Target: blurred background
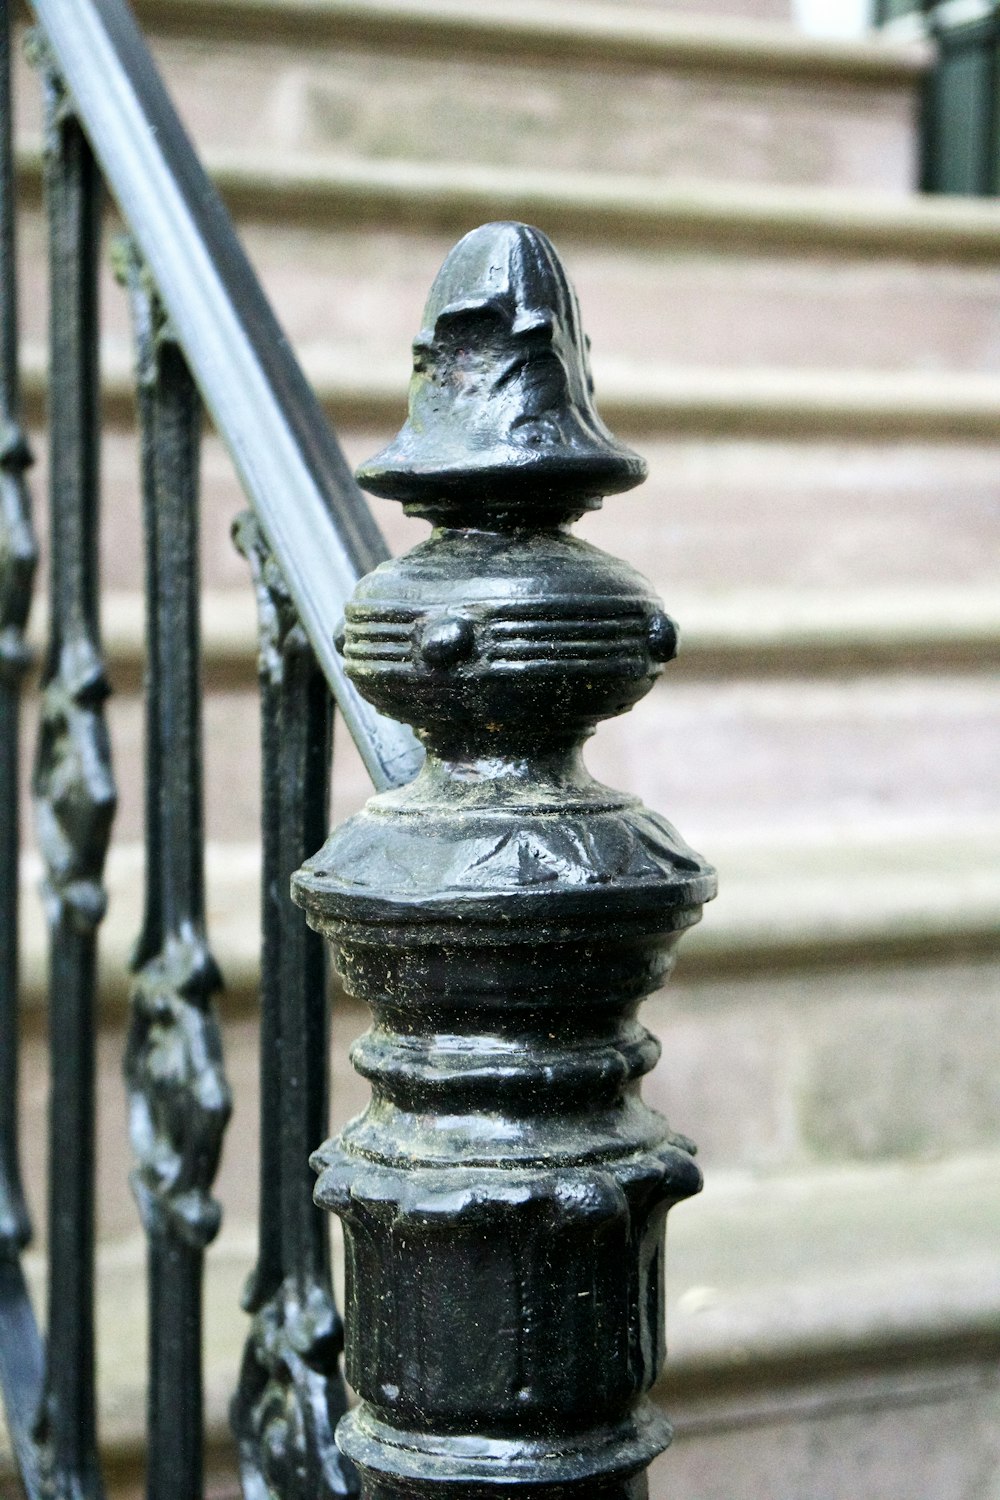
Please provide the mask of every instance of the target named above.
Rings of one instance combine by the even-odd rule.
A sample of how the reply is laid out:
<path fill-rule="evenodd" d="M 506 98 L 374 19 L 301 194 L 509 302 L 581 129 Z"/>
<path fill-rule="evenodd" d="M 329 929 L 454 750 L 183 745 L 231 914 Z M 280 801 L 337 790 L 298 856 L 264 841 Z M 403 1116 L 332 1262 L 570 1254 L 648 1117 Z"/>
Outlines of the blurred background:
<path fill-rule="evenodd" d="M 433 275 L 452 242 L 484 219 L 525 218 L 551 235 L 578 287 L 604 419 L 650 461 L 649 483 L 581 523 L 579 531 L 650 575 L 682 629 L 682 655 L 633 714 L 598 731 L 587 756 L 592 772 L 664 812 L 720 869 L 721 895 L 683 947 L 674 980 L 645 1009 L 665 1053 L 645 1092 L 700 1149 L 707 1191 L 671 1216 L 668 1374 L 657 1394 L 676 1423 L 675 1447 L 653 1467 L 653 1500 L 1000 1500 L 1000 694 L 1000 246 L 995 91 L 1000 22 L 994 4 L 784 0 L 140 0 L 137 6 L 177 104 L 221 187 L 281 319 L 355 464 L 377 450 L 403 421 L 412 340 Z M 210 935 L 228 984 L 221 1002 L 236 1108 L 219 1184 L 227 1221 L 209 1256 L 207 1381 L 215 1490 L 233 1486 L 225 1419 L 245 1328 L 235 1306 L 255 1240 L 259 772 L 254 600 L 229 530 L 243 500 L 227 456 L 210 430 L 203 446 L 203 552 Z M 104 628 L 115 692 L 110 711 L 120 797 L 105 930 L 100 1099 L 102 1418 L 116 1496 L 140 1485 L 144 1253 L 130 1196 L 121 1066 L 129 950 L 141 911 L 143 606 L 140 510 L 127 308 L 108 265 L 104 298 Z M 21 179 L 21 309 L 39 527 L 44 541 L 46 297 L 38 81 L 22 61 L 17 83 Z M 28 1183 L 44 1182 L 44 941 L 34 856 L 24 865 L 27 1014 L 24 1139 Z M 334 995 L 334 1121 L 362 1108 L 367 1089 L 346 1063 L 366 1013 Z M 368 794 L 352 745 L 336 735 L 333 818 L 346 817 Z M 372 501 L 393 549 L 409 547 L 427 529 Z M 32 1203 L 44 1247 L 44 1203 Z"/>

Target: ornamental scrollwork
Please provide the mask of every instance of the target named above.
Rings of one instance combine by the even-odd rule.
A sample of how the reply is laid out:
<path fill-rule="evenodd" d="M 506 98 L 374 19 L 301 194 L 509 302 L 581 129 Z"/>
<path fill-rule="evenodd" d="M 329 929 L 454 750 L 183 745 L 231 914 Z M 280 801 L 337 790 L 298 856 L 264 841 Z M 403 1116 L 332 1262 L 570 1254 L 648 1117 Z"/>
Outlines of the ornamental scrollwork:
<path fill-rule="evenodd" d="M 280 687 L 285 678 L 286 664 L 289 652 L 310 649 L 279 565 L 276 561 L 256 518 L 250 511 L 244 511 L 234 521 L 232 531 L 235 546 L 249 563 L 258 611 L 258 659 L 260 675 L 272 688 Z"/>
<path fill-rule="evenodd" d="M 109 690 L 101 663 L 91 640 L 85 634 L 67 642 L 60 651 L 58 670 L 45 687 L 33 786 L 38 837 L 45 868 L 43 898 L 53 926 L 67 915 L 81 931 L 93 931 L 102 920 L 106 907 L 103 871 L 117 799 L 111 765 L 110 744 L 102 707 Z"/>
<path fill-rule="evenodd" d="M 313 1279 L 302 1288 L 293 1274 L 255 1312 L 244 1358 L 238 1396 L 233 1407 L 233 1427 L 239 1446 L 245 1500 L 325 1500 L 358 1495 L 357 1473 L 336 1447 L 334 1431 L 347 1406 L 339 1370 L 344 1331 L 328 1287 Z"/>
<path fill-rule="evenodd" d="M 32 461 L 30 449 L 20 428 L 8 422 L 0 434 L 0 681 L 16 683 L 30 661 L 24 640 L 24 632 L 30 607 L 37 552 L 25 474 Z"/>
<path fill-rule="evenodd" d="M 222 1211 L 211 1195 L 232 1104 L 223 1066 L 221 1034 L 207 1000 L 220 982 L 215 964 L 202 940 L 191 938 L 167 943 L 163 952 L 144 966 L 135 983 L 125 1062 L 130 1136 L 136 1163 L 130 1178 L 147 1233 L 168 1231 L 195 1248 L 208 1244 L 218 1231 Z"/>

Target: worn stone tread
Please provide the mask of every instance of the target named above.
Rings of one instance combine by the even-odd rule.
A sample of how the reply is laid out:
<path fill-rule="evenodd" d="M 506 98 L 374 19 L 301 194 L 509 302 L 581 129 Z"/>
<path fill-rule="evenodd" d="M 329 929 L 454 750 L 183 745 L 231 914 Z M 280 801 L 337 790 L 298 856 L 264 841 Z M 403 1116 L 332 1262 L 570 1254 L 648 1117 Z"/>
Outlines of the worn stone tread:
<path fill-rule="evenodd" d="M 631 395 L 654 377 L 652 420 L 658 408 L 701 409 L 700 370 L 723 380 L 723 412 L 741 404 L 740 381 L 749 377 L 759 388 L 755 405 L 777 408 L 772 418 L 816 403 L 814 371 L 830 371 L 845 381 L 834 407 L 848 405 L 857 424 L 882 395 L 902 396 L 901 419 L 912 433 L 930 406 L 949 405 L 953 422 L 961 432 L 961 410 L 984 396 L 973 386 L 951 398 L 936 395 L 934 383 L 952 375 L 997 377 L 1000 317 L 994 274 L 1000 252 L 1000 210 L 987 200 L 928 200 L 950 206 L 928 210 L 915 198 L 639 184 L 651 188 L 643 228 L 631 213 L 624 177 L 376 162 L 313 164 L 299 156 L 270 178 L 257 155 L 237 169 L 231 157 L 221 177 L 251 261 L 294 347 L 316 362 L 326 358 L 331 376 L 345 395 L 383 385 L 385 370 L 404 372 L 427 288 L 454 240 L 482 220 L 527 218 L 554 238 L 580 294 L 597 365 Z M 45 340 L 45 226 L 39 203 L 26 200 L 19 224 L 24 337 L 37 346 Z M 128 348 L 128 311 L 108 267 L 101 288 L 105 332 Z M 865 371 L 877 379 L 899 374 L 914 383 L 892 393 L 870 387 Z M 806 424 L 827 421 L 822 384 L 816 409 Z"/>
<path fill-rule="evenodd" d="M 413 161 L 333 159 L 232 149 L 208 152 L 205 164 L 235 214 L 315 221 L 432 223 L 444 229 L 497 216 L 544 220 L 548 231 L 708 244 L 743 251 L 749 243 L 790 252 L 798 251 L 992 262 L 1000 242 L 1000 207 L 989 198 L 905 195 L 835 188 L 685 181 L 616 174 L 521 169 L 515 172 L 483 164 L 443 165 Z M 23 188 L 37 197 L 41 181 L 41 147 L 33 141 L 21 141 L 16 161 Z"/>
<path fill-rule="evenodd" d="M 586 3 L 518 0 L 514 4 L 354 0 L 146 0 L 138 11 L 174 103 L 200 149 L 237 146 L 371 158 L 400 157 L 442 162 L 479 161 L 520 168 L 545 161 L 549 167 L 874 188 L 903 194 L 913 189 L 918 167 L 912 121 L 926 47 L 886 43 L 880 38 L 845 44 L 813 40 L 795 29 Z M 40 90 L 23 61 L 15 89 L 18 133 L 40 133 Z M 254 98 L 252 122 L 240 101 Z"/>
<path fill-rule="evenodd" d="M 628 716 L 603 724 L 585 749 L 585 762 L 600 781 L 635 793 L 676 822 L 693 844 L 712 854 L 720 841 L 744 851 L 762 837 L 808 848 L 812 829 L 825 830 L 830 839 L 868 829 L 891 851 L 899 833 L 924 826 L 930 850 L 937 838 L 972 826 L 994 826 L 998 813 L 996 766 L 1000 761 L 1000 676 L 995 672 L 871 672 L 859 675 L 686 677 L 678 670 Z M 243 847 L 260 837 L 257 691 L 232 689 L 207 695 L 204 715 L 206 827 L 210 843 L 224 850 Z M 143 705 L 137 693 L 124 692 L 112 698 L 108 714 L 119 799 L 114 838 L 124 848 L 143 838 Z M 339 731 L 335 752 L 333 822 L 352 814 L 371 793 L 370 782 L 348 734 Z M 31 839 L 32 817 L 28 788 L 37 727 L 38 698 L 30 695 L 25 704 L 22 764 L 23 815 L 26 838 Z M 847 883 L 843 900 L 865 879 L 864 862 Z M 832 959 L 853 942 L 850 929 L 833 947 Z M 875 895 L 873 911 L 882 911 L 888 897 Z M 909 950 L 920 944 L 916 931 L 904 940 Z M 940 918 L 929 916 L 932 944 Z M 959 898 L 946 891 L 943 900 L 948 908 Z M 785 897 L 779 884 L 771 889 L 775 900 Z M 875 932 L 865 942 L 875 951 Z"/>
<path fill-rule="evenodd" d="M 407 161 L 354 162 L 279 156 L 265 162 L 251 152 L 212 152 L 206 165 L 236 213 L 295 215 L 434 222 L 443 226 L 501 216 L 544 220 L 552 232 L 584 230 L 596 237 L 616 234 L 745 246 L 751 239 L 760 247 L 873 255 L 994 261 L 1000 241 L 1000 206 L 986 199 L 869 193 L 840 189 L 686 182 L 596 174 L 520 170 L 515 173 L 480 165 L 442 167 Z M 20 157 L 24 172 L 37 172 L 38 152 L 27 150 Z"/>
<path fill-rule="evenodd" d="M 849 441 L 995 442 L 1000 434 L 1000 372 L 948 371 L 741 368 L 627 364 L 598 354 L 593 361 L 600 412 L 609 424 L 636 438 L 683 436 L 730 438 L 837 438 Z M 335 427 L 394 431 L 404 416 L 410 365 L 405 347 L 397 359 L 359 360 L 351 350 L 315 344 L 300 348 L 303 367 Z M 128 349 L 120 338 L 110 338 L 101 350 L 104 418 L 114 426 L 130 425 L 134 417 L 134 382 Z M 33 423 L 42 420 L 48 389 L 46 359 L 39 343 L 24 346 L 22 360 L 25 399 Z"/>
<path fill-rule="evenodd" d="M 612 425 L 649 459 L 648 482 L 584 518 L 577 532 L 650 576 L 685 629 L 692 624 L 682 600 L 724 600 L 751 591 L 766 599 L 815 596 L 826 604 L 886 592 L 890 600 L 925 592 L 933 599 L 964 595 L 972 602 L 1000 593 L 1000 551 L 996 546 L 1000 477 L 994 445 L 981 441 L 785 436 L 634 432 L 616 421 Z M 139 593 L 144 588 L 138 443 L 128 426 L 105 426 L 102 444 L 101 586 L 110 594 Z M 209 430 L 202 444 L 201 582 L 208 591 L 249 596 L 247 567 L 232 545 L 231 523 L 247 501 L 222 441 Z M 393 435 L 403 415 L 402 401 L 381 425 L 337 424 L 351 466 L 371 457 Z M 424 539 L 427 525 L 405 517 L 399 505 L 375 499 L 371 507 L 392 551 L 398 552 Z M 47 553 L 47 449 L 45 433 L 33 427 L 31 439 L 38 460 L 30 478 L 43 553 Z M 38 580 L 38 609 L 44 593 L 44 566 Z"/>
<path fill-rule="evenodd" d="M 688 964 L 685 949 L 671 982 L 642 1005 L 642 1021 L 662 1042 L 663 1058 L 643 1084 L 644 1097 L 696 1143 L 706 1174 L 787 1174 L 840 1165 L 868 1166 L 895 1161 L 922 1162 L 995 1150 L 1000 1093 L 1000 1014 L 996 1005 L 1000 955 L 940 956 L 917 964 L 889 959 L 777 972 L 772 968 L 714 972 Z M 229 1217 L 239 1222 L 254 1216 L 257 1188 L 258 1020 L 253 1003 L 227 988 L 220 1000 L 225 1065 L 236 1101 L 216 1189 Z M 136 1227 L 136 1209 L 127 1184 L 130 1162 L 122 1065 L 124 1012 L 111 1004 L 102 1013 L 97 1049 L 98 1229 L 102 1240 L 118 1240 Z M 41 1013 L 26 1012 L 21 1059 L 21 1151 L 39 1246 L 46 1241 L 47 1047 Z M 368 1009 L 336 990 L 332 1011 L 331 1070 L 332 1128 L 338 1129 L 366 1106 L 369 1086 L 349 1067 L 350 1046 L 371 1022 Z"/>
<path fill-rule="evenodd" d="M 922 76 L 933 54 L 926 44 L 874 35 L 849 41 L 812 38 L 790 25 L 726 14 L 700 15 L 693 4 L 688 11 L 576 0 L 570 5 L 543 0 L 479 0 L 474 9 L 461 0 L 266 0 L 137 0 L 136 12 L 151 31 L 180 31 L 189 36 L 229 36 L 238 23 L 244 44 L 270 37 L 336 44 L 346 42 L 370 44 L 374 32 L 381 47 L 426 45 L 501 50 L 508 61 L 523 55 L 606 62 L 619 61 L 718 68 L 746 74 L 757 71 L 865 82 L 906 83 Z"/>

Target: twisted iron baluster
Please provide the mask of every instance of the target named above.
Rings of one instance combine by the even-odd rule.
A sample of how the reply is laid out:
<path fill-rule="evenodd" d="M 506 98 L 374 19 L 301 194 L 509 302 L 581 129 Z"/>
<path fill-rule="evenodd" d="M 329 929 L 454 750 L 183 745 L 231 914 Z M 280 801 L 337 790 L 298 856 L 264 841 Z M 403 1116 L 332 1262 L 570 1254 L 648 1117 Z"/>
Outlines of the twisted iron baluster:
<path fill-rule="evenodd" d="M 205 934 L 198 548 L 198 486 L 201 401 L 148 278 L 130 249 L 118 247 L 118 264 L 134 307 L 140 408 L 148 601 L 147 876 L 145 924 L 132 962 L 136 970 L 125 1062 L 131 1138 L 136 1161 L 131 1180 L 148 1239 L 150 1336 L 147 1495 L 153 1500 L 194 1500 L 203 1490 L 202 1293 L 204 1250 L 218 1230 L 221 1213 L 211 1194 L 231 1105 L 212 998 L 222 983 Z"/>
<path fill-rule="evenodd" d="M 257 522 L 247 513 L 238 520 L 234 535 L 252 570 L 259 608 L 262 723 L 263 887 L 262 893 L 260 1238 L 258 1262 L 243 1301 L 254 1320 L 230 1417 L 239 1445 L 244 1492 L 249 1500 L 310 1500 L 358 1494 L 357 1473 L 334 1445 L 334 1430 L 347 1405 L 339 1361 L 344 1331 L 331 1294 L 328 1225 L 312 1202 L 308 1155 L 326 1132 L 328 1109 L 328 975 L 326 947 L 307 927 L 288 895 L 291 875 L 324 835 L 327 825 L 332 716 L 330 694 Z"/>
<path fill-rule="evenodd" d="M 44 72 L 46 99 L 45 178 L 50 230 L 51 318 L 51 630 L 34 786 L 39 841 L 46 869 L 43 890 L 50 930 L 51 1151 L 49 1185 L 49 1305 L 46 1391 L 39 1431 L 41 1468 L 46 1492 L 66 1500 L 94 1500 L 102 1493 L 96 1445 L 93 1304 L 94 1260 L 94 1075 L 97 929 L 106 909 L 103 870 L 116 801 L 103 705 L 109 691 L 100 646 L 98 560 L 99 375 L 98 364 L 98 276 L 103 189 L 96 163 L 58 78 L 49 67 Z"/>
<path fill-rule="evenodd" d="M 294 878 L 294 895 L 330 940 L 346 985 L 373 1008 L 374 1026 L 354 1047 L 353 1064 L 373 1084 L 370 1107 L 316 1154 L 318 1201 L 342 1217 L 345 1235 L 347 1376 L 363 1400 L 340 1422 L 339 1442 L 359 1466 L 367 1500 L 483 1500 L 638 1500 L 647 1493 L 645 1468 L 670 1439 L 669 1425 L 644 1399 L 663 1363 L 664 1225 L 667 1210 L 701 1185 L 689 1145 L 640 1099 L 639 1084 L 660 1050 L 636 1016 L 639 1001 L 668 974 L 676 942 L 715 891 L 714 874 L 663 819 L 587 775 L 579 750 L 596 722 L 627 710 L 647 692 L 676 645 L 674 628 L 641 575 L 569 534 L 569 522 L 644 477 L 644 463 L 610 436 L 594 409 L 577 301 L 551 244 L 527 225 L 492 224 L 466 237 L 439 272 L 415 350 L 409 421 L 396 442 L 359 471 L 360 482 L 435 524 L 429 540 L 367 576 L 346 608 L 345 665 L 358 690 L 383 712 L 415 725 L 428 750 L 424 768 L 409 786 L 374 797 Z"/>
<path fill-rule="evenodd" d="M 18 1256 L 31 1232 L 21 1181 L 18 1142 L 19 974 L 18 920 L 20 695 L 22 679 L 29 662 L 24 636 L 37 557 L 25 471 L 32 459 L 23 433 L 19 378 L 11 71 L 11 14 L 5 0 L 0 7 L 0 935 L 0 1298 L 0 1377 L 11 1434 L 25 1486 L 31 1497 L 37 1492 L 32 1428 L 40 1397 L 43 1372 L 43 1351 Z"/>

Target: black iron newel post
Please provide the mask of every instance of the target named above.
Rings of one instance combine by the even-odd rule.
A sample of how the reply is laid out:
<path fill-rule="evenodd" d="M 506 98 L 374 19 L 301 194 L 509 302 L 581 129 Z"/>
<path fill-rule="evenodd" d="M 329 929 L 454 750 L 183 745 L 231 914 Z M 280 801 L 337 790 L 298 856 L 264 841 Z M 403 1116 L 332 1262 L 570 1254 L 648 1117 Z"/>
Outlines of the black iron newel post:
<path fill-rule="evenodd" d="M 353 1063 L 373 1085 L 369 1109 L 315 1155 L 318 1201 L 343 1218 L 346 1244 L 347 1376 L 363 1399 L 338 1428 L 338 1442 L 359 1467 L 368 1499 L 502 1496 L 636 1500 L 646 1494 L 645 1467 L 669 1442 L 669 1426 L 643 1399 L 663 1361 L 664 1214 L 701 1185 L 689 1145 L 640 1100 L 639 1079 L 654 1066 L 660 1047 L 636 1019 L 637 1005 L 667 974 L 676 942 L 715 891 L 714 874 L 663 819 L 587 775 L 579 749 L 596 722 L 630 709 L 675 651 L 675 631 L 642 576 L 568 533 L 569 522 L 644 478 L 644 462 L 612 438 L 595 413 L 576 298 L 547 238 L 522 224 L 492 224 L 465 237 L 439 272 L 415 349 L 409 420 L 396 440 L 358 473 L 361 484 L 434 523 L 430 539 L 362 580 L 347 611 L 344 651 L 351 679 L 377 708 L 416 727 L 428 751 L 424 769 L 408 787 L 374 797 L 295 877 L 295 897 L 330 941 L 346 986 L 373 1008 L 374 1026 L 354 1047 Z"/>

